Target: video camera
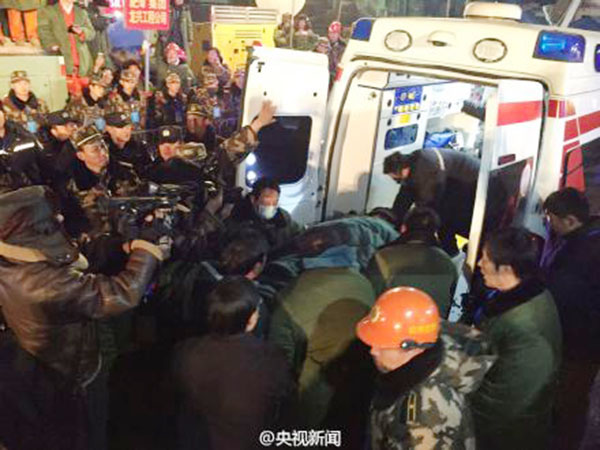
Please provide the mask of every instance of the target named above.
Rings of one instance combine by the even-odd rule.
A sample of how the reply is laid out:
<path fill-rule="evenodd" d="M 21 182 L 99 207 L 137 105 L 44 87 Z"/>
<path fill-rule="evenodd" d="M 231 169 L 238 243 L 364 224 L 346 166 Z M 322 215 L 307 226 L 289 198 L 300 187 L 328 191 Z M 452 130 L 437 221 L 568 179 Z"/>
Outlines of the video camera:
<path fill-rule="evenodd" d="M 178 222 L 177 212 L 190 212 L 187 208 L 180 204 L 180 195 L 171 195 L 140 196 L 128 197 L 98 197 L 98 206 L 101 212 L 107 216 L 111 224 L 112 230 L 127 240 L 139 238 L 150 240 L 164 236 L 174 237 Z"/>

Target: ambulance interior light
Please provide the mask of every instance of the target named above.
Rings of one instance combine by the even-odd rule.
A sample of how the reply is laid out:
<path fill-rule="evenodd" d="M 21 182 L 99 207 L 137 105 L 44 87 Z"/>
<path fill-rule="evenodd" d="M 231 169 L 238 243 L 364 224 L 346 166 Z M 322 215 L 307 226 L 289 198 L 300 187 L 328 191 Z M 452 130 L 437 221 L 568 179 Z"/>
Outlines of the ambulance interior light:
<path fill-rule="evenodd" d="M 585 50 L 585 41 L 584 37 L 580 35 L 551 31 L 541 31 L 538 38 L 534 54 L 535 58 L 569 62 L 583 62 Z"/>
<path fill-rule="evenodd" d="M 371 35 L 374 19 L 367 18 L 363 18 L 355 22 L 354 27 L 352 33 L 351 39 L 366 41 L 369 41 Z"/>

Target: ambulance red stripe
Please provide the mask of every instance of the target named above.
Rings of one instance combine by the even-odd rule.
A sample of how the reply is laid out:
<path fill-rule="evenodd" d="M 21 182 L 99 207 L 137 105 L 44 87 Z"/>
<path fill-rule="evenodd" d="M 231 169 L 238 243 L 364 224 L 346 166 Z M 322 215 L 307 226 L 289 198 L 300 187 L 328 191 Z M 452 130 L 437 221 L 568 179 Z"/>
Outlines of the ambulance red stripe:
<path fill-rule="evenodd" d="M 529 101 L 527 102 L 501 103 L 499 106 L 498 121 L 498 126 L 510 125 L 513 124 L 527 122 L 541 118 L 543 107 L 542 101 Z"/>

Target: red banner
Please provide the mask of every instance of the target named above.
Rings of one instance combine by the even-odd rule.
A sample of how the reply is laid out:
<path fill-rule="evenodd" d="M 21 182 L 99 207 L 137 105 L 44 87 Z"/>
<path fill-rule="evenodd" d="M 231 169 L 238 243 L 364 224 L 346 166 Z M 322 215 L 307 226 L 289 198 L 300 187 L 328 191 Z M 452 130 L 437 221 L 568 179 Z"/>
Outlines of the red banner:
<path fill-rule="evenodd" d="M 129 29 L 146 30 L 165 30 L 169 29 L 169 0 L 123 0 L 125 20 L 125 28 Z"/>

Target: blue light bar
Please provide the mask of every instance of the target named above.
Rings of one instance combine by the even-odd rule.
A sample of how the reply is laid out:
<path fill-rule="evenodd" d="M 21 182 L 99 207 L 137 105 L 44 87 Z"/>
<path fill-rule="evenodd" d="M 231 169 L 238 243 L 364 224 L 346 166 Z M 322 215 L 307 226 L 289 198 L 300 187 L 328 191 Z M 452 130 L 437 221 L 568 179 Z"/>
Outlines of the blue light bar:
<path fill-rule="evenodd" d="M 583 62 L 585 51 L 585 41 L 584 37 L 580 35 L 549 31 L 541 31 L 538 38 L 534 54 L 535 58 L 569 62 Z"/>
<path fill-rule="evenodd" d="M 600 72 L 600 45 L 597 45 L 595 51 L 595 58 L 594 62 L 595 66 L 595 70 L 598 72 Z"/>
<path fill-rule="evenodd" d="M 371 35 L 374 19 L 363 18 L 355 22 L 351 38 L 356 40 L 369 41 Z"/>

